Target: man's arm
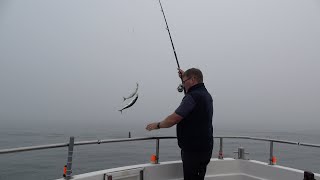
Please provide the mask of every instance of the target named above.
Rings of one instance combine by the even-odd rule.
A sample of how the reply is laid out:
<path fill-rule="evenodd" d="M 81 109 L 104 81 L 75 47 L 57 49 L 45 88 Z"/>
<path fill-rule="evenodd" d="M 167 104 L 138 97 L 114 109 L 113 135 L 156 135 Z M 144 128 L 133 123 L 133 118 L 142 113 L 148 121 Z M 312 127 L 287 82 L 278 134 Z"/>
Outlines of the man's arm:
<path fill-rule="evenodd" d="M 174 112 L 175 113 L 173 113 L 164 119 L 163 121 L 159 122 L 155 122 L 148 125 L 147 124 L 146 130 L 150 131 L 156 129 L 164 128 L 168 128 L 174 126 L 174 125 L 179 123 L 183 118 L 183 117 L 179 115 Z"/>

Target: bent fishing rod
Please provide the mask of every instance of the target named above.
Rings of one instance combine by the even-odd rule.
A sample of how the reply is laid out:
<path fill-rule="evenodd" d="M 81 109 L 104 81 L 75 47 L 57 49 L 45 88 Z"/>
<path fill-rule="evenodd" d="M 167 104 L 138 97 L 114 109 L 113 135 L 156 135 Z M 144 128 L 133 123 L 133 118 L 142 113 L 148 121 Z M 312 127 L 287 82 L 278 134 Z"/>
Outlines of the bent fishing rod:
<path fill-rule="evenodd" d="M 176 52 L 173 42 L 171 34 L 169 28 L 166 18 L 162 5 L 160 0 L 159 1 L 159 2 L 163 16 L 165 21 L 166 27 L 167 30 L 170 38 L 171 43 L 175 57 L 178 69 L 180 70 L 180 67 Z M 183 88 L 183 83 L 182 74 L 181 77 L 181 83 L 178 87 L 177 90 L 180 92 L 184 91 L 184 94 L 186 94 L 186 91 L 184 87 Z"/>

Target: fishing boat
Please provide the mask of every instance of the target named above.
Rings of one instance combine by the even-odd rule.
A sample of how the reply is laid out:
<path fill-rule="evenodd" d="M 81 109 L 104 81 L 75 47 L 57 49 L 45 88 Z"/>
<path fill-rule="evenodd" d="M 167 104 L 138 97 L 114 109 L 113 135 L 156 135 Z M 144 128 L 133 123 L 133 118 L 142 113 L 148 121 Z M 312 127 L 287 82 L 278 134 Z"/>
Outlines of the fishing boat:
<path fill-rule="evenodd" d="M 15 153 L 25 151 L 31 151 L 56 148 L 68 147 L 67 164 L 64 169 L 63 177 L 57 180 L 71 179 L 76 180 L 111 180 L 115 179 L 122 180 L 176 180 L 183 179 L 182 160 L 177 160 L 162 162 L 160 162 L 160 151 L 159 146 L 160 140 L 167 139 L 174 139 L 177 137 L 168 136 L 162 137 L 150 137 L 111 139 L 101 140 L 83 141 L 75 142 L 74 137 L 70 137 L 69 143 L 61 143 L 38 146 L 24 147 L 0 150 L 0 154 Z M 314 144 L 266 138 L 243 136 L 216 136 L 215 139 L 219 139 L 219 153 L 217 158 L 212 158 L 208 165 L 205 179 L 210 180 L 311 180 L 320 179 L 320 174 L 315 172 L 305 171 L 289 167 L 278 165 L 277 164 L 273 149 L 274 143 L 287 144 L 312 148 L 320 148 L 320 144 Z M 134 141 L 152 141 L 156 140 L 155 154 L 151 156 L 151 160 L 150 163 L 132 165 L 103 170 L 76 175 L 72 174 L 73 154 L 75 146 L 98 144 L 123 142 Z M 241 147 L 235 152 L 238 156 L 234 157 L 224 157 L 224 146 L 223 139 L 242 139 L 252 141 L 263 141 L 269 143 L 270 148 L 269 155 L 269 159 L 265 162 L 250 159 L 246 158 L 245 148 Z"/>

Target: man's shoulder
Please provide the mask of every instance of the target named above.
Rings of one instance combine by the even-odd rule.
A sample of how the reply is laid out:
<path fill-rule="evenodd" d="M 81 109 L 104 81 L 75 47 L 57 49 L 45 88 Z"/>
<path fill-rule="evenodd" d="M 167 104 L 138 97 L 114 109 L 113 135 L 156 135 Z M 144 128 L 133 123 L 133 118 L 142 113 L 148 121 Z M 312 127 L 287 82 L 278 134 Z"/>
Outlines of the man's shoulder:
<path fill-rule="evenodd" d="M 191 93 L 187 93 L 183 98 L 183 100 L 184 102 L 189 101 L 194 102 L 194 98 L 192 94 Z"/>

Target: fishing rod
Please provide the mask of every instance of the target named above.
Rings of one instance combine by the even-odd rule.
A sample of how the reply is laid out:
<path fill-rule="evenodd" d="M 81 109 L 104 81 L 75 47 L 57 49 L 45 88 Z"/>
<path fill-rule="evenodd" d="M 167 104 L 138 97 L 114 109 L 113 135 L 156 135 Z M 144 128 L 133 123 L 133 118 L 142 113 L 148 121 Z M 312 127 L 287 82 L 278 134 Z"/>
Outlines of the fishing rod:
<path fill-rule="evenodd" d="M 166 28 L 168 32 L 170 39 L 173 50 L 175 57 L 178 68 L 180 71 L 180 67 L 176 52 L 173 42 L 171 34 L 169 28 L 166 18 L 162 5 L 160 0 L 159 1 L 159 2 L 161 9 L 166 25 L 167 28 Z M 181 83 L 178 87 L 177 90 L 180 92 L 184 91 L 184 95 L 186 92 L 186 91 L 184 87 L 183 88 L 183 83 L 182 74 L 180 78 L 181 79 Z"/>

